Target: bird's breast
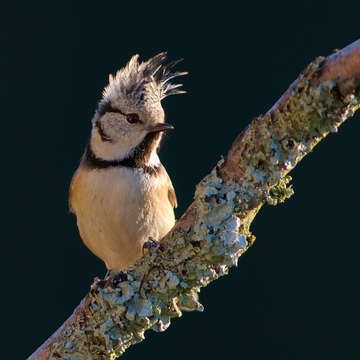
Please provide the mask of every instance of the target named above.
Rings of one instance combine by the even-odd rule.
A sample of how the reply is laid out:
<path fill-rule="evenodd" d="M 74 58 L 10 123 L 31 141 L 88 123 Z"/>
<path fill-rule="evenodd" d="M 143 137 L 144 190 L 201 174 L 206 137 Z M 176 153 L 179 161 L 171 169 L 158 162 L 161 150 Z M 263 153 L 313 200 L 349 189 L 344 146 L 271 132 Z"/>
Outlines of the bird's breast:
<path fill-rule="evenodd" d="M 92 169 L 80 168 L 73 177 L 70 193 L 70 204 L 77 217 L 77 222 L 81 237 L 90 250 L 104 261 L 110 269 L 121 269 L 131 264 L 141 256 L 143 244 L 150 236 L 160 240 L 171 228 L 175 222 L 173 209 L 168 198 L 168 188 L 162 178 L 161 174 L 154 175 L 146 174 L 140 170 L 123 167 L 115 167 L 106 169 Z"/>

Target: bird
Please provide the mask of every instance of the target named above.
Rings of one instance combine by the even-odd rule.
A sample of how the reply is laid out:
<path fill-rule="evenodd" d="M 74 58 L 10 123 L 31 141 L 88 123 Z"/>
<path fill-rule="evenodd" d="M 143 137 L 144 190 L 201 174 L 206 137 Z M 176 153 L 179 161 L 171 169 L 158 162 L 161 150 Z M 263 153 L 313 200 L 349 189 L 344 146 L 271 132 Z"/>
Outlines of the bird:
<path fill-rule="evenodd" d="M 139 55 L 132 56 L 126 66 L 117 71 L 115 75 L 109 75 L 109 83 L 104 89 L 92 120 L 91 135 L 77 169 L 72 177 L 69 193 L 69 210 L 75 214 L 79 232 L 83 242 L 97 257 L 104 261 L 108 271 L 120 271 L 135 263 L 144 254 L 144 248 L 149 247 L 149 242 L 158 241 L 168 233 L 175 223 L 174 209 L 177 205 L 177 199 L 171 180 L 159 158 L 158 153 L 164 133 L 174 129 L 173 125 L 165 123 L 165 115 L 161 102 L 166 96 L 186 93 L 179 88 L 183 85 L 170 82 L 175 77 L 186 75 L 187 72 L 174 71 L 174 68 L 182 59 L 166 63 L 167 53 L 162 52 L 146 61 L 140 62 Z"/>

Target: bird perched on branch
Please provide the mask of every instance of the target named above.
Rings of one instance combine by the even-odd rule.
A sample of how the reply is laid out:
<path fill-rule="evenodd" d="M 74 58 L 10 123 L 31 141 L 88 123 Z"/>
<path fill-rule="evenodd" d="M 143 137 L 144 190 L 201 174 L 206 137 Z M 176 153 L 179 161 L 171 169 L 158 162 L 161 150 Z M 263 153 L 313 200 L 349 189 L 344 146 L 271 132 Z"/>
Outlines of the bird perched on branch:
<path fill-rule="evenodd" d="M 180 88 L 181 84 L 172 84 L 169 80 L 188 73 L 171 71 L 180 60 L 165 64 L 166 53 L 161 53 L 145 62 L 138 62 L 138 55 L 133 56 L 126 66 L 118 71 L 115 76 L 109 75 L 109 83 L 103 91 L 103 97 L 92 120 L 91 136 L 78 168 L 73 177 L 70 188 L 69 200 L 70 208 L 76 215 L 78 228 L 83 242 L 94 254 L 103 260 L 109 270 L 120 270 L 132 264 L 142 256 L 143 250 L 150 238 L 161 239 L 173 227 L 175 220 L 173 208 L 177 206 L 176 196 L 170 179 L 157 154 L 163 133 L 174 128 L 165 122 L 164 110 L 161 105 L 161 100 L 170 95 L 184 93 Z"/>

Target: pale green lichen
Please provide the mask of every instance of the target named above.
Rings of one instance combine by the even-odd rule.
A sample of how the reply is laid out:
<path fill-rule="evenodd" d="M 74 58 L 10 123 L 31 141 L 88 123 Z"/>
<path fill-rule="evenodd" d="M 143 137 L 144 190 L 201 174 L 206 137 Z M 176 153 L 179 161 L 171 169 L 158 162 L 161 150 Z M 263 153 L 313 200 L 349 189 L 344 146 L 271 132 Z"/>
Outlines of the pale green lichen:
<path fill-rule="evenodd" d="M 201 287 L 228 273 L 229 267 L 236 265 L 241 254 L 249 248 L 255 239 L 249 228 L 254 217 L 265 202 L 274 205 L 287 199 L 294 191 L 287 185 L 289 181 L 288 172 L 324 137 L 330 132 L 335 132 L 340 124 L 359 107 L 359 82 L 340 90 L 334 81 L 327 81 L 316 87 L 311 87 L 310 82 L 324 59 L 319 57 L 301 74 L 286 104 L 281 110 L 277 109 L 266 115 L 255 119 L 242 138 L 243 145 L 239 159 L 239 166 L 242 170 L 241 183 L 224 182 L 219 173 L 223 160 L 196 187 L 195 198 L 196 220 L 187 233 L 174 231 L 168 238 L 169 246 L 164 248 L 160 245 L 150 250 L 148 254 L 125 272 L 114 273 L 106 280 L 96 280 L 87 298 L 89 312 L 77 314 L 77 321 L 64 331 L 52 348 L 51 359 L 113 359 L 121 354 L 130 346 L 144 339 L 144 332 L 149 329 L 164 331 L 170 324 L 171 318 L 181 316 L 181 310 L 204 310 L 197 298 Z"/>
<path fill-rule="evenodd" d="M 268 195 L 266 198 L 267 203 L 270 205 L 276 205 L 283 202 L 287 199 L 291 197 L 294 193 L 292 186 L 287 186 L 287 184 L 291 181 L 291 177 L 289 176 L 285 176 L 284 178 L 280 179 L 279 183 L 270 188 Z"/>

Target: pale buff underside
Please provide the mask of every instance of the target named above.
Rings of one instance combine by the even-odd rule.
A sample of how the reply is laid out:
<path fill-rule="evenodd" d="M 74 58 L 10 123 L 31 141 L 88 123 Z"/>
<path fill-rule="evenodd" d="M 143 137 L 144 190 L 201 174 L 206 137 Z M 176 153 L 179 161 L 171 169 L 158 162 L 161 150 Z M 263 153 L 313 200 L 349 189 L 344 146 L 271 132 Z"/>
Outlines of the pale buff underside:
<path fill-rule="evenodd" d="M 159 240 L 166 235 L 175 223 L 173 207 L 176 202 L 172 186 L 165 169 L 161 166 L 161 173 L 157 175 L 144 174 L 140 168 L 136 170 L 124 167 L 118 167 L 102 169 L 91 169 L 81 166 L 74 175 L 70 190 L 70 205 L 77 218 L 77 223 L 81 237 L 86 246 L 97 256 L 104 261 L 108 269 L 119 270 L 131 265 L 142 256 L 143 245 L 150 236 Z"/>

